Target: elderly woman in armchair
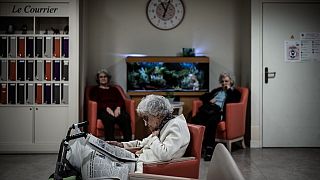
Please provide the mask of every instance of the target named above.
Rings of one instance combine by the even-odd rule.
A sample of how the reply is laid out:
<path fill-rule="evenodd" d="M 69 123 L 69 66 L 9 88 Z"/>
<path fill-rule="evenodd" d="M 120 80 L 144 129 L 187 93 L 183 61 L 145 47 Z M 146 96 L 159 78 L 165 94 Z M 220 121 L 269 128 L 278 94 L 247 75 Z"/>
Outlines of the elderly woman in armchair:
<path fill-rule="evenodd" d="M 226 108 L 225 104 L 239 102 L 241 97 L 241 93 L 237 89 L 232 86 L 234 86 L 234 82 L 229 73 L 224 72 L 220 74 L 219 78 L 220 86 L 212 90 L 211 92 L 203 94 L 200 98 L 203 104 L 199 109 L 199 111 L 196 115 L 192 120 L 193 123 L 203 125 L 206 127 L 204 136 L 203 145 L 205 151 L 204 158 L 205 161 L 210 161 L 211 159 L 214 148 L 215 140 L 216 129 L 218 124 L 222 119 L 225 113 L 225 108 Z"/>
<path fill-rule="evenodd" d="M 123 99 L 118 89 L 110 85 L 111 77 L 107 70 L 102 69 L 96 73 L 96 81 L 98 85 L 93 88 L 90 92 L 90 99 L 97 102 L 98 107 L 97 114 L 98 118 L 102 120 L 104 126 L 105 134 L 105 140 L 115 140 L 114 131 L 115 131 L 114 124 L 118 124 L 123 133 L 124 137 L 124 141 L 128 141 L 131 140 L 132 134 L 130 118 L 128 114 L 125 109 L 125 104 Z"/>
<path fill-rule="evenodd" d="M 186 120 L 183 115 L 175 117 L 172 115 L 173 109 L 168 99 L 162 96 L 154 95 L 147 95 L 139 104 L 137 108 L 137 112 L 139 116 L 143 118 L 145 124 L 151 132 L 149 136 L 145 138 L 141 141 L 137 140 L 126 142 L 120 142 L 110 141 L 109 143 L 125 148 L 131 148 L 135 147 L 140 149 L 135 152 L 138 157 L 138 161 L 145 162 L 149 162 L 166 161 L 182 157 L 185 153 L 190 141 L 190 135 L 187 124 Z"/>
<path fill-rule="evenodd" d="M 150 135 L 142 140 L 135 140 L 126 142 L 108 141 L 100 140 L 98 144 L 100 144 L 99 147 L 104 147 L 108 143 L 122 148 L 133 149 L 135 154 L 130 153 L 131 161 L 134 156 L 134 161 L 137 161 L 135 169 L 136 172 L 143 172 L 143 163 L 152 162 L 169 161 L 169 160 L 181 158 L 185 153 L 190 141 L 190 132 L 186 120 L 183 115 L 175 117 L 172 115 L 173 109 L 168 99 L 162 96 L 154 95 L 148 95 L 142 99 L 137 108 L 138 115 L 143 118 L 144 122 L 151 132 Z M 95 139 L 93 135 L 88 135 L 86 141 L 84 138 L 76 140 L 70 147 L 70 151 L 68 151 L 67 158 L 75 169 L 81 169 L 82 178 L 86 179 L 92 176 L 97 177 L 108 177 L 112 175 L 127 177 L 127 175 L 122 173 L 127 171 L 132 172 L 133 168 L 127 168 L 132 165 L 127 165 L 105 152 L 101 153 L 101 149 L 99 150 L 96 145 L 90 143 L 91 138 Z M 115 169 L 122 169 L 121 171 L 113 173 L 109 171 L 108 167 L 111 167 Z M 90 174 L 93 169 L 97 169 L 97 173 Z M 99 174 L 100 171 L 103 172 L 107 170 L 106 174 L 103 173 Z"/>

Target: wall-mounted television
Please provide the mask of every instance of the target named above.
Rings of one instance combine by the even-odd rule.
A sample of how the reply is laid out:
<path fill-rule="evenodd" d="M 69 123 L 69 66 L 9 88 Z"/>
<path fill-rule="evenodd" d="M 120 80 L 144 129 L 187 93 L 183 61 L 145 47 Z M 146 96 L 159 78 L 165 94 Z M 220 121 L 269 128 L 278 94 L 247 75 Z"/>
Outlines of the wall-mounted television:
<path fill-rule="evenodd" d="M 209 61 L 208 57 L 127 57 L 126 61 L 127 67 L 127 91 L 130 92 L 198 92 L 207 92 L 209 88 Z"/>

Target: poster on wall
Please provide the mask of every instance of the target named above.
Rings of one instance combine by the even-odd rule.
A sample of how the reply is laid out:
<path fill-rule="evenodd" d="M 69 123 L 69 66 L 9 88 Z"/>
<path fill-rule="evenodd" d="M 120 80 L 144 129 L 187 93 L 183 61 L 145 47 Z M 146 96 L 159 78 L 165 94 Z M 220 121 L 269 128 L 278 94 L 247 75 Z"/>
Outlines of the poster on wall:
<path fill-rule="evenodd" d="M 320 33 L 318 32 L 302 32 L 300 33 L 301 47 L 301 61 L 315 61 L 320 62 Z"/>
<path fill-rule="evenodd" d="M 285 57 L 285 62 L 320 62 L 320 33 L 318 32 L 301 32 L 300 35 L 300 40 L 285 40 L 284 43 L 284 48 L 285 54 L 284 59 Z"/>
<path fill-rule="evenodd" d="M 288 40 L 284 42 L 285 48 L 284 46 L 285 52 L 285 62 L 301 62 L 300 53 L 301 55 L 301 50 L 300 45 L 301 45 L 300 43 L 302 42 L 295 40 Z"/>

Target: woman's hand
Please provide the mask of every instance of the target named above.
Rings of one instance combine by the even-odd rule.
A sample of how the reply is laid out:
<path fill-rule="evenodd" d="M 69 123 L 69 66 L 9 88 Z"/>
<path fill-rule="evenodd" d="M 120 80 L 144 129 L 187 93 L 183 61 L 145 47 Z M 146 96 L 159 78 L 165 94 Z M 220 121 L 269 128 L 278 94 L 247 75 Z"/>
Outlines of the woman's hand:
<path fill-rule="evenodd" d="M 115 141 L 105 141 L 108 143 L 112 145 L 117 146 L 123 148 L 124 148 L 124 147 L 123 143 Z"/>
<path fill-rule="evenodd" d="M 216 101 L 215 97 L 214 99 L 213 97 L 210 101 L 210 103 L 214 104 Z"/>
<path fill-rule="evenodd" d="M 136 150 L 135 154 L 142 154 L 143 153 L 143 149 L 141 149 L 137 151 Z"/>
<path fill-rule="evenodd" d="M 159 134 L 159 130 L 154 131 L 152 132 L 152 136 L 158 136 Z"/>
<path fill-rule="evenodd" d="M 115 116 L 114 112 L 108 107 L 107 106 L 106 110 L 110 115 Z"/>
<path fill-rule="evenodd" d="M 118 117 L 120 115 L 121 111 L 120 107 L 117 107 L 114 112 L 114 117 Z"/>
<path fill-rule="evenodd" d="M 223 88 L 226 90 L 230 89 L 231 87 L 229 84 L 227 86 L 226 84 Z"/>

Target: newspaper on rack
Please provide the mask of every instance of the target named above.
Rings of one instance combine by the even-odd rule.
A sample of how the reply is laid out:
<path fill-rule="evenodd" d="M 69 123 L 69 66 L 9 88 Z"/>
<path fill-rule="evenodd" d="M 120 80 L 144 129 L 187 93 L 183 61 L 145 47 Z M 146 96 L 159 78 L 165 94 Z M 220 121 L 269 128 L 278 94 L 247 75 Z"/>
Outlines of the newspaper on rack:
<path fill-rule="evenodd" d="M 124 149 L 110 144 L 90 134 L 87 137 L 87 145 L 91 146 L 93 150 L 83 159 L 82 164 L 81 171 L 83 179 L 93 180 L 98 179 L 114 179 L 127 180 L 129 173 L 133 173 L 135 171 L 136 163 L 137 159 L 136 159 L 134 154 Z"/>

